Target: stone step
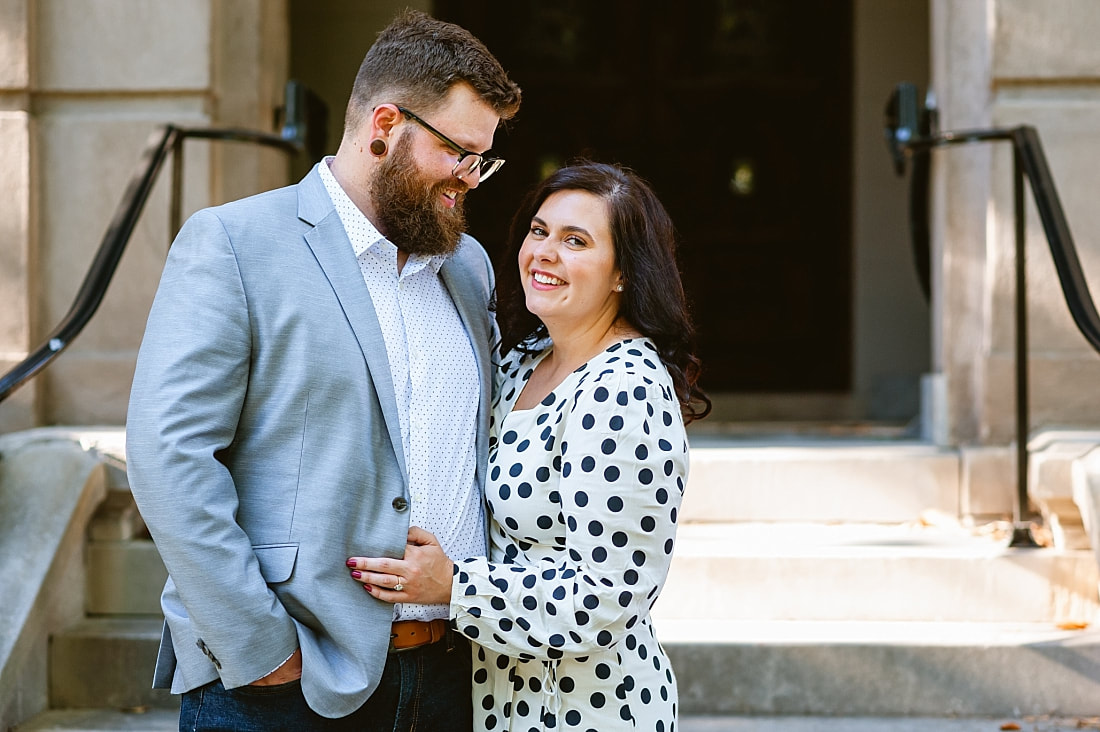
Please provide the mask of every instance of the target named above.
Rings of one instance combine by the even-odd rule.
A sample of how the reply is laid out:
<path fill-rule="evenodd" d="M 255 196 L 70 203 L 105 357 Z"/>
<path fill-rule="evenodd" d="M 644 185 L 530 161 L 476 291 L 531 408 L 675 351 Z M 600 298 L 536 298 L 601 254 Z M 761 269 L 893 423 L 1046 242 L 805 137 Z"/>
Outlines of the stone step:
<path fill-rule="evenodd" d="M 1100 715 L 1100 632 L 1093 630 L 1068 631 L 1044 624 L 820 622 L 748 622 L 686 619 L 658 622 L 656 631 L 670 657 L 678 680 L 683 715 L 760 715 L 920 717 L 1006 717 L 1053 715 L 1090 717 Z"/>
<path fill-rule="evenodd" d="M 1025 730 L 1029 732 L 1078 732 L 1083 729 L 1100 729 L 1100 719 L 1093 717 L 1070 717 L 1026 716 L 982 718 L 920 717 L 849 717 L 763 716 L 690 716 L 680 716 L 678 731 L 683 732 L 995 732 L 999 730 Z"/>
<path fill-rule="evenodd" d="M 160 613 L 160 595 L 167 577 L 167 572 L 152 539 L 132 539 L 119 541 L 89 541 L 87 547 L 86 612 L 91 615 L 102 614 L 127 615 L 155 615 Z"/>
<path fill-rule="evenodd" d="M 14 728 L 15 732 L 175 732 L 178 728 L 178 708 L 174 710 L 164 709 L 141 709 L 133 711 L 123 711 L 108 709 L 49 710 Z"/>
<path fill-rule="evenodd" d="M 656 619 L 705 618 L 709 621 L 778 620 L 839 620 L 1078 623 L 1091 621 L 1100 612 L 1097 591 L 1100 575 L 1091 550 L 1012 549 L 996 531 L 964 529 L 961 525 L 879 524 L 688 523 L 679 526 L 676 549 L 665 587 L 653 611 Z"/>
<path fill-rule="evenodd" d="M 54 709 L 78 709 L 107 707 L 116 709 L 167 708 L 178 707 L 178 699 L 164 690 L 151 689 L 153 673 L 163 622 L 160 616 L 135 616 L 125 618 L 109 617 L 85 619 L 51 638 L 49 653 L 49 688 L 50 706 Z"/>
<path fill-rule="evenodd" d="M 924 444 L 896 442 L 857 445 L 831 443 L 769 446 L 696 437 L 691 440 L 691 467 L 682 509 L 682 520 L 720 521 L 867 522 L 884 523 L 910 521 L 930 509 L 957 516 L 960 511 L 960 459 L 957 452 Z"/>
<path fill-rule="evenodd" d="M 677 728 L 681 732 L 995 732 L 1011 722 L 1017 724 L 1016 728 L 1030 732 L 1069 732 L 1100 727 L 1096 718 L 1050 717 L 1031 717 L 1027 716 L 980 718 L 898 717 L 720 716 L 683 715 Z M 177 713 L 169 710 L 153 710 L 140 714 L 97 709 L 93 710 L 55 710 L 42 713 L 23 725 L 17 726 L 13 732 L 175 732 L 177 728 Z"/>

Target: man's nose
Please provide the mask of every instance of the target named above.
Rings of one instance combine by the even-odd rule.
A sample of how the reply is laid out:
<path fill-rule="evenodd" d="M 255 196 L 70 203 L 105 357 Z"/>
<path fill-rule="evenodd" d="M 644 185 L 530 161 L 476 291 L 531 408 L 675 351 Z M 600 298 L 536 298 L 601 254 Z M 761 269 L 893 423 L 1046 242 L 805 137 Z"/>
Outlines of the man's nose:
<path fill-rule="evenodd" d="M 480 166 L 475 166 L 471 170 L 455 176 L 456 177 L 467 185 L 468 189 L 476 189 L 480 183 Z"/>

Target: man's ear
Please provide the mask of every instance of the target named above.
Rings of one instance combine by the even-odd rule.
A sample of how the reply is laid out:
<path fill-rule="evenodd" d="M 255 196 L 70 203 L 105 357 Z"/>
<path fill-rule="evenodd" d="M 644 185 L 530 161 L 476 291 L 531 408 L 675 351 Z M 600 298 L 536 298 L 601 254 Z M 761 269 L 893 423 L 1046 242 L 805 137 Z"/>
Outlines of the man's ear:
<path fill-rule="evenodd" d="M 368 119 L 368 135 L 366 136 L 368 141 L 381 140 L 388 145 L 393 127 L 402 121 L 403 116 L 394 104 L 380 104 L 373 109 Z"/>

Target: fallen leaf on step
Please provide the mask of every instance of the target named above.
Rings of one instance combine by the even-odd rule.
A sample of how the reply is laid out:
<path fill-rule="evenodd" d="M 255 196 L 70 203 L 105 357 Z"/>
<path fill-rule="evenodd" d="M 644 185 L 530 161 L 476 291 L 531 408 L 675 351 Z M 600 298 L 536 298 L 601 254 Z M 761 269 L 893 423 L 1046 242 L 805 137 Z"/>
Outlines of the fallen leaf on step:
<path fill-rule="evenodd" d="M 919 525 L 926 527 L 953 528 L 959 528 L 960 524 L 959 519 L 955 516 L 939 510 L 930 508 L 921 511 L 918 520 Z"/>
<path fill-rule="evenodd" d="M 1058 623 L 1057 628 L 1063 630 L 1082 630 L 1088 628 L 1089 624 L 1088 622 L 1072 621 L 1066 621 L 1064 622 Z"/>
<path fill-rule="evenodd" d="M 1019 730 L 1022 728 L 1016 723 L 1012 722 L 1008 722 L 1000 725 L 1000 730 Z"/>

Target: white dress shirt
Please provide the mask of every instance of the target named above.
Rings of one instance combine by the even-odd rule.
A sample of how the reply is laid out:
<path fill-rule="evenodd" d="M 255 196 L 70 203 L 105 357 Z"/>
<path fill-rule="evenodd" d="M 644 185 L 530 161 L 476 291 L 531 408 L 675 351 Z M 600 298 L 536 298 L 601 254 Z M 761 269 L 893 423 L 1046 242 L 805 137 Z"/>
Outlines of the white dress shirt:
<path fill-rule="evenodd" d="M 480 381 L 473 349 L 458 313 L 438 273 L 446 257 L 412 254 L 398 273 L 396 246 L 382 235 L 345 193 L 330 171 L 331 157 L 325 158 L 319 166 L 321 176 L 350 241 L 375 308 L 387 350 L 399 417 L 403 451 L 409 476 L 411 524 L 435 533 L 444 551 L 455 560 L 487 554 L 482 503 L 476 487 L 476 444 Z M 395 606 L 395 620 L 449 618 L 448 605 L 399 604 Z"/>

